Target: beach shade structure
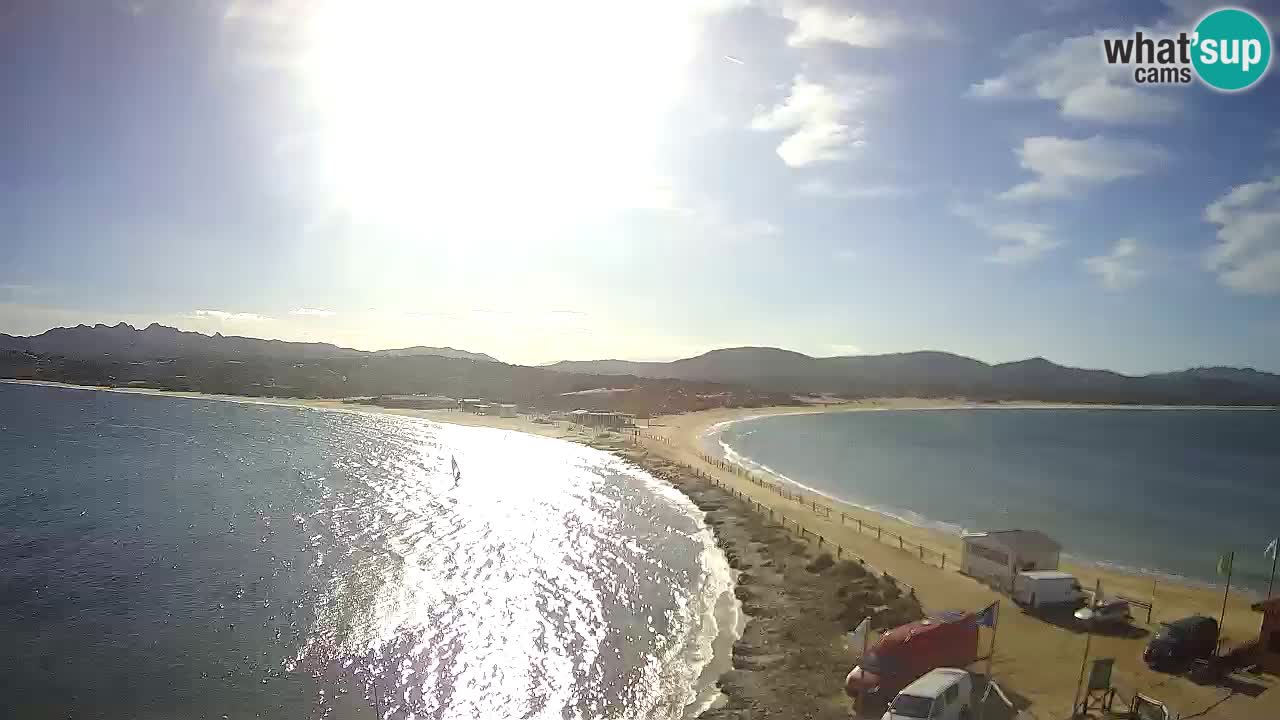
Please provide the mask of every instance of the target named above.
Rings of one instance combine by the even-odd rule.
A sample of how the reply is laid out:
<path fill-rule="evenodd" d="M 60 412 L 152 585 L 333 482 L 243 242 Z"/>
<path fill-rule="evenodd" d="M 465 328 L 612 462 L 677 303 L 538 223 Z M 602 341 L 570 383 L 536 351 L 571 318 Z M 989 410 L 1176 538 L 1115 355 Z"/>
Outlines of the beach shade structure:
<path fill-rule="evenodd" d="M 882 701 L 891 698 L 900 690 L 930 671 L 942 667 L 966 667 L 976 659 L 978 644 L 978 614 L 958 611 L 948 611 L 935 616 L 894 628 L 883 634 L 867 651 L 860 661 L 846 676 L 846 694 L 856 698 L 873 696 Z"/>
<path fill-rule="evenodd" d="M 1007 591 L 1011 590 L 1014 577 L 1020 572 L 1029 571 L 1056 570 L 1059 566 L 1061 545 L 1039 530 L 1008 529 L 978 532 L 967 532 L 962 537 L 961 572 Z"/>

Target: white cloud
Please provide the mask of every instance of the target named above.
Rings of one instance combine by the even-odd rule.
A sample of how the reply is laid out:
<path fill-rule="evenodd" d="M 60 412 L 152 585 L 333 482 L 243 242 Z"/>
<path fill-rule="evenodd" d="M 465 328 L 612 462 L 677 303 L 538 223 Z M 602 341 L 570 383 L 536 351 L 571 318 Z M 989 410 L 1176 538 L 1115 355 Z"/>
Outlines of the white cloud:
<path fill-rule="evenodd" d="M 1052 236 L 1052 228 L 1047 224 L 1017 219 L 993 220 L 986 211 L 971 205 L 959 204 L 951 208 L 952 214 L 968 220 L 988 236 L 1002 243 L 995 251 L 986 257 L 987 262 L 1010 265 L 1029 263 L 1045 253 L 1060 246 L 1061 242 Z"/>
<path fill-rule="evenodd" d="M 224 322 L 256 322 L 271 321 L 272 318 L 254 313 L 240 312 L 233 312 L 221 310 L 209 309 L 198 309 L 193 311 L 189 317 L 192 319 L 212 319 Z"/>
<path fill-rule="evenodd" d="M 942 37 L 945 33 L 940 25 L 930 20 L 907 21 L 903 19 L 887 16 L 874 17 L 857 13 L 848 13 L 831 9 L 827 7 L 796 2 L 787 2 L 782 9 L 781 16 L 795 24 L 787 39 L 788 44 L 794 47 L 811 47 L 826 43 L 835 43 L 864 48 L 883 48 L 896 45 L 904 40 L 913 41 Z"/>
<path fill-rule="evenodd" d="M 839 89 L 808 80 L 802 75 L 797 75 L 784 102 L 756 116 L 749 125 L 752 129 L 769 132 L 783 131 L 788 133 L 777 149 L 777 153 L 788 166 L 801 167 L 820 162 L 836 160 L 846 157 L 850 149 L 863 144 L 861 125 L 855 125 L 850 115 L 870 90 L 870 82 Z"/>
<path fill-rule="evenodd" d="M 1205 259 L 1206 267 L 1217 274 L 1220 284 L 1238 291 L 1257 294 L 1280 294 L 1280 174 L 1269 179 L 1237 186 L 1205 209 L 1204 217 L 1209 222 L 1218 226 L 1217 244 L 1212 247 Z"/>
<path fill-rule="evenodd" d="M 906 196 L 914 191 L 906 186 L 891 184 L 848 185 L 837 185 L 822 179 L 815 179 L 801 183 L 796 190 L 801 194 L 810 196 L 853 200 L 870 199 L 880 199 Z"/>
<path fill-rule="evenodd" d="M 1143 252 L 1139 242 L 1133 238 L 1123 238 L 1118 240 L 1107 254 L 1087 258 L 1083 261 L 1086 271 L 1097 276 L 1106 288 L 1116 290 L 1131 287 L 1145 275 L 1145 271 L 1137 265 Z"/>
<path fill-rule="evenodd" d="M 1140 141 L 1112 139 L 1098 135 L 1080 140 L 1047 136 L 1026 138 L 1021 148 L 1016 150 L 1021 166 L 1037 175 L 1037 179 L 1016 185 L 999 196 L 1004 199 L 1032 199 L 1069 196 L 1084 186 L 1104 183 L 1140 175 L 1162 166 L 1168 162 L 1170 154 L 1161 147 Z"/>
<path fill-rule="evenodd" d="M 291 309 L 290 314 L 297 316 L 322 317 L 331 317 L 337 314 L 333 311 L 323 309 L 309 308 L 304 308 Z"/>
<path fill-rule="evenodd" d="M 1049 226 L 1041 223 L 1011 221 L 990 224 L 982 228 L 992 237 L 1006 242 L 987 258 L 991 262 L 1003 264 L 1020 264 L 1031 261 L 1048 251 L 1057 247 L 1061 244 L 1051 236 Z"/>
<path fill-rule="evenodd" d="M 1058 103 L 1062 115 L 1069 118 L 1115 124 L 1148 124 L 1166 122 L 1176 119 L 1183 107 L 1183 100 L 1172 90 L 1160 91 L 1135 85 L 1130 67 L 1108 65 L 1104 59 L 1102 41 L 1104 37 L 1130 37 L 1139 29 L 1149 35 L 1162 30 L 1147 28 L 1131 28 L 1127 30 L 1109 29 L 1064 39 L 1030 51 L 1028 47 L 1039 34 L 1016 40 L 1011 67 L 1003 73 L 975 83 L 970 87 L 969 95 L 980 98 L 999 99 L 1003 98 L 1048 100 Z"/>
<path fill-rule="evenodd" d="M 1241 2 L 1222 2 L 1222 0 L 1163 0 L 1164 5 L 1168 7 L 1173 15 L 1172 20 L 1182 25 L 1189 25 L 1186 29 L 1211 11 L 1224 7 L 1240 7 L 1246 9 L 1264 21 L 1274 33 L 1280 22 L 1280 16 L 1273 0 L 1245 0 Z M 1271 6 L 1264 9 L 1262 5 Z"/>

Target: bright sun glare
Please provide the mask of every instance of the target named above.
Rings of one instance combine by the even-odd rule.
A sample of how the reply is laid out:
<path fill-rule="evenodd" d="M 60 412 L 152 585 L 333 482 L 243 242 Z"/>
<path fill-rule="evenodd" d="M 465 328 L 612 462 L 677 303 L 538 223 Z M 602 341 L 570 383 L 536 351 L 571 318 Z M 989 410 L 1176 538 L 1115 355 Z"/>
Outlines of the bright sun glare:
<path fill-rule="evenodd" d="M 697 20 L 686 1 L 660 0 L 639 3 L 604 0 L 569 0 L 552 4 L 525 2 L 498 3 L 332 0 L 319 6 L 310 19 L 305 57 L 306 76 L 322 116 L 328 180 L 337 200 L 359 217 L 399 226 L 464 229 L 505 216 L 525 225 L 628 206 L 653 183 L 656 148 L 664 118 L 682 91 L 682 79 L 696 42 Z"/>

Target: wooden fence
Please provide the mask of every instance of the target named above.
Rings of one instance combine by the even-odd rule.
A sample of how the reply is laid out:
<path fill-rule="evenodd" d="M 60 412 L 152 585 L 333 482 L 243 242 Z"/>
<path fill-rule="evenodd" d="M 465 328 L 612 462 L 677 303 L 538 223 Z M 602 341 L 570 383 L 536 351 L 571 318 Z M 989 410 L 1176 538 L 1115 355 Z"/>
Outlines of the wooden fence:
<path fill-rule="evenodd" d="M 807 541 L 815 542 L 819 550 L 829 549 L 837 560 L 846 559 L 857 561 L 875 575 L 889 579 L 905 592 L 915 595 L 915 587 L 875 567 L 865 559 L 822 534 L 806 527 L 797 517 L 787 517 L 785 506 L 774 507 L 759 501 L 738 489 L 720 480 L 712 474 L 668 458 L 669 462 L 681 467 L 686 474 L 703 482 L 720 488 L 731 496 L 741 501 L 751 509 L 788 531 Z M 821 510 L 828 519 L 835 511 L 827 505 L 821 505 L 776 483 L 769 483 L 739 467 L 699 453 L 703 460 L 715 466 L 743 477 L 761 487 L 772 489 L 784 498 L 816 511 Z M 899 539 L 899 547 L 905 551 L 910 547 L 918 548 L 918 557 L 923 560 L 933 555 L 941 558 L 941 567 L 945 567 L 945 555 L 904 541 L 901 536 L 893 535 Z M 637 432 L 636 437 L 649 439 L 668 444 L 664 438 Z M 892 535 L 865 523 L 867 533 L 874 529 L 882 539 Z M 845 514 L 841 513 L 842 523 Z"/>
<path fill-rule="evenodd" d="M 874 535 L 878 541 L 898 548 L 905 552 L 909 552 L 923 562 L 946 569 L 947 557 L 946 553 L 906 540 L 902 535 L 844 512 L 836 510 L 812 497 L 794 491 L 784 484 L 771 482 L 739 465 L 702 453 L 698 453 L 702 460 L 724 471 L 738 476 L 761 488 L 767 489 L 788 500 L 793 501 L 802 506 L 808 506 L 814 513 L 820 513 L 831 522 L 835 522 L 833 516 L 838 514 L 840 524 L 851 528 L 856 527 L 860 534 Z"/>

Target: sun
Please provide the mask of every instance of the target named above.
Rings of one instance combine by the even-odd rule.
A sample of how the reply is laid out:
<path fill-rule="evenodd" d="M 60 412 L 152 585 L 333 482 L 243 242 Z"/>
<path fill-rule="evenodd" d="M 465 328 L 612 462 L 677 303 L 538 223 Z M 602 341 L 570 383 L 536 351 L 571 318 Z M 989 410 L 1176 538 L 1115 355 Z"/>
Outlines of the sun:
<path fill-rule="evenodd" d="M 558 3 L 379 0 L 331 0 L 316 7 L 306 28 L 305 79 L 321 123 L 326 185 L 336 200 L 360 216 L 392 225 L 421 224 L 459 230 L 517 217 L 522 224 L 556 221 L 628 205 L 628 194 L 654 177 L 657 149 L 668 113 L 684 91 L 685 74 L 696 45 L 697 18 L 681 0 L 626 2 L 570 0 Z"/>

